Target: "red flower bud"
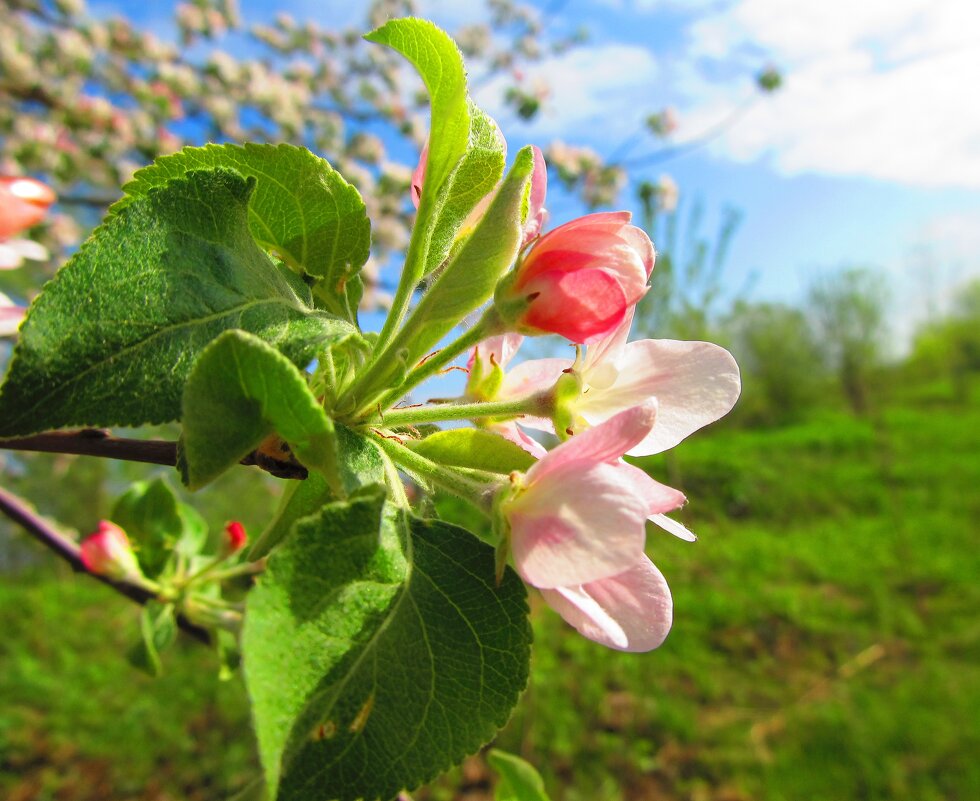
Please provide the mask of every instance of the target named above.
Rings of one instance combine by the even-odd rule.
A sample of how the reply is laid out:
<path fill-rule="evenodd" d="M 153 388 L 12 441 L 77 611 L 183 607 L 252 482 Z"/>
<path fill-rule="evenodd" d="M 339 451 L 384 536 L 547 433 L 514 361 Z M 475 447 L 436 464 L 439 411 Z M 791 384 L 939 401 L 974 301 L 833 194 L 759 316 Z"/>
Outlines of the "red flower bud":
<path fill-rule="evenodd" d="M 83 540 L 80 546 L 82 562 L 89 572 L 117 579 L 131 579 L 142 578 L 142 572 L 124 530 L 112 522 L 104 520 L 99 523 L 98 530 Z"/>
<path fill-rule="evenodd" d="M 44 218 L 48 208 L 56 199 L 54 192 L 48 187 L 40 182 L 30 178 L 3 176 L 0 180 L 0 239 L 5 239 L 37 224 Z"/>
<path fill-rule="evenodd" d="M 228 550 L 232 553 L 239 552 L 247 543 L 248 537 L 245 529 L 242 523 L 238 521 L 232 521 L 227 524 L 225 529 L 226 533 Z"/>

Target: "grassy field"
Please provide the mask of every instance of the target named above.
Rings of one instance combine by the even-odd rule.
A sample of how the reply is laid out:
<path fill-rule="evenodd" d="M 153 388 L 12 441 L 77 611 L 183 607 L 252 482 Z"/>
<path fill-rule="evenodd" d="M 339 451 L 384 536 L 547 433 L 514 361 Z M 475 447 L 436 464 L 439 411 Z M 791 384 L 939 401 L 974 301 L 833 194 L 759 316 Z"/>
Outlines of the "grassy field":
<path fill-rule="evenodd" d="M 675 597 L 675 628 L 662 649 L 646 655 L 616 654 L 580 638 L 542 604 L 535 604 L 536 646 L 531 687 L 498 745 L 524 755 L 540 768 L 556 801 L 634 800 L 751 801 L 878 799 L 922 801 L 980 798 L 980 547 L 980 404 L 951 404 L 941 390 L 891 404 L 866 421 L 831 412 L 794 427 L 771 431 L 713 430 L 684 443 L 671 465 L 656 457 L 643 464 L 658 478 L 679 478 L 691 501 L 683 516 L 701 539 L 692 546 L 651 530 L 649 552 L 668 578 Z M 5 577 L 0 596 L 0 797 L 14 801 L 41 799 L 219 799 L 246 781 L 255 765 L 239 683 L 217 683 L 209 653 L 189 643 L 168 657 L 169 675 L 155 682 L 129 669 L 120 653 L 135 632 L 134 610 L 99 587 L 42 565 L 42 572 Z M 478 758 L 415 797 L 435 801 L 487 798 L 489 775 Z"/>

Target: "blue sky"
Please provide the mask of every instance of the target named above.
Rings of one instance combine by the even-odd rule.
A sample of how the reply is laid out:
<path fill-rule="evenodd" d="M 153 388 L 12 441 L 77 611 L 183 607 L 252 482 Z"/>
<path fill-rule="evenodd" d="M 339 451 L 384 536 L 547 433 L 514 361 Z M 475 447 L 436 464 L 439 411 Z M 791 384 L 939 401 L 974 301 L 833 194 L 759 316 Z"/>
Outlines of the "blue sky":
<path fill-rule="evenodd" d="M 770 62 L 785 72 L 785 86 L 774 96 L 760 99 L 731 127 L 705 147 L 671 161 L 631 172 L 636 180 L 670 174 L 680 186 L 682 205 L 700 198 L 709 212 L 706 232 L 724 205 L 736 206 L 744 215 L 724 273 L 732 293 L 752 279 L 751 297 L 800 302 L 813 275 L 845 265 L 868 265 L 887 274 L 897 343 L 906 339 L 916 322 L 944 306 L 953 287 L 980 273 L 980 107 L 975 100 L 980 68 L 980 4 L 973 0 L 827 0 L 817 3 L 758 0 L 535 0 L 551 33 L 562 34 L 584 26 L 590 34 L 587 43 L 526 70 L 527 82 L 545 81 L 552 89 L 542 113 L 529 125 L 504 108 L 500 83 L 489 82 L 476 91 L 476 100 L 497 118 L 513 150 L 526 143 L 544 144 L 556 138 L 608 154 L 637 130 L 645 114 L 671 104 L 679 113 L 678 141 L 697 136 L 755 94 L 753 76 Z M 360 24 L 367 4 L 322 0 L 283 0 L 275 9 L 334 25 Z M 484 3 L 447 0 L 419 0 L 420 13 L 450 29 L 485 18 Z M 135 4 L 107 1 L 93 4 L 98 14 L 113 9 L 144 17 L 169 17 L 169 3 Z M 548 201 L 556 224 L 582 212 L 573 201 L 553 190 Z M 275 12 L 262 0 L 241 0 L 246 21 L 266 20 Z M 636 207 L 628 191 L 620 205 Z M 637 156 L 653 146 L 637 146 Z"/>

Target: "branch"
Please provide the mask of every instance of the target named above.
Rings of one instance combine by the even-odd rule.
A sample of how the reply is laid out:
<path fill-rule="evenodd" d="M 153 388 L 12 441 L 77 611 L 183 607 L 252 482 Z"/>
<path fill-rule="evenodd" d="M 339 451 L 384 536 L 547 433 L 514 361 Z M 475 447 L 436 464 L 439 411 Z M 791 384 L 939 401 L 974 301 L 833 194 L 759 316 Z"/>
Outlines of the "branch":
<path fill-rule="evenodd" d="M 26 437 L 0 440 L 0 449 L 72 454 L 109 458 L 175 467 L 177 463 L 177 442 L 162 440 L 150 440 L 116 437 L 105 429 L 82 429 L 71 431 L 47 432 Z M 308 470 L 296 462 L 273 458 L 259 451 L 253 451 L 242 459 L 240 464 L 257 466 L 276 477 L 287 479 L 306 479 Z"/>
<path fill-rule="evenodd" d="M 84 573 L 110 587 L 120 594 L 141 605 L 156 599 L 155 594 L 144 587 L 121 580 L 117 580 L 88 571 L 82 561 L 80 546 L 35 512 L 24 500 L 0 487 L 0 511 L 13 521 L 20 524 L 29 534 L 64 560 L 69 563 L 75 572 Z M 184 631 L 204 644 L 210 644 L 211 639 L 210 633 L 178 614 L 176 623 Z"/>

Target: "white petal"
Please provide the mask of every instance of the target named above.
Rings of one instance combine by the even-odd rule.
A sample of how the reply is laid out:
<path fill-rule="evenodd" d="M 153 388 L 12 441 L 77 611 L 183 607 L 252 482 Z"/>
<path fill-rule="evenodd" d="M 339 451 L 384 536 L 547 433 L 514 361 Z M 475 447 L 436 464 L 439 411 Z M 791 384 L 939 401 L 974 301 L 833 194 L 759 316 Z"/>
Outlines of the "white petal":
<path fill-rule="evenodd" d="M 649 519 L 657 525 L 669 533 L 681 539 L 689 542 L 693 542 L 697 541 L 697 536 L 679 522 L 663 514 L 653 514 Z"/>
<path fill-rule="evenodd" d="M 630 455 L 641 456 L 662 452 L 674 446 L 696 430 L 718 419 L 731 410 L 740 393 L 740 380 L 737 364 L 728 351 L 712 343 L 669 340 L 641 340 L 627 344 L 621 361 L 619 378 L 612 388 L 585 393 L 578 407 L 579 413 L 593 425 L 607 419 L 620 410 L 634 406 L 654 396 L 658 402 L 658 422 L 644 440 L 629 451 Z"/>

